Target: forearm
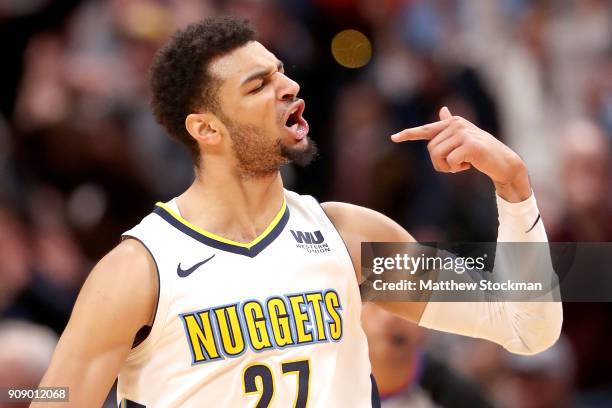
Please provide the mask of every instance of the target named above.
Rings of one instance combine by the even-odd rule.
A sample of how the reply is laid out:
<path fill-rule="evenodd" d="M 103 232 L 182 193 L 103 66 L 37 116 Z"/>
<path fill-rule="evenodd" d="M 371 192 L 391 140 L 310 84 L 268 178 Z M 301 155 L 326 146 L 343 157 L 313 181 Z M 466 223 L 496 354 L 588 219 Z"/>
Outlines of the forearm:
<path fill-rule="evenodd" d="M 550 261 L 548 245 L 544 244 L 535 244 L 527 247 L 523 246 L 520 255 L 527 258 L 531 257 L 535 260 L 525 268 L 513 271 L 508 267 L 501 267 L 500 271 L 525 275 L 524 280 L 532 279 L 550 284 L 548 291 L 535 302 L 504 302 L 503 309 L 512 319 L 512 328 L 515 335 L 505 347 L 520 353 L 535 353 L 543 350 L 554 344 L 560 334 L 563 319 L 561 302 L 559 301 L 558 282 Z M 535 243 L 548 241 L 545 229 L 536 202 L 535 197 L 532 193 L 528 199 L 518 203 L 510 203 L 498 196 L 497 200 L 499 216 L 498 242 L 531 242 Z M 492 319 L 479 327 L 478 331 L 484 335 L 490 336 L 490 332 L 497 329 L 494 324 L 496 320 Z"/>
<path fill-rule="evenodd" d="M 493 300 L 476 302 L 457 302 L 451 303 L 429 302 L 422 315 L 419 324 L 425 327 L 494 341 L 510 351 L 519 354 L 534 354 L 551 346 L 559 336 L 562 320 L 562 312 L 561 303 L 553 301 L 557 286 L 548 255 L 544 256 L 541 251 L 548 251 L 543 244 L 526 247 L 527 253 L 520 254 L 524 259 L 520 259 L 523 268 L 512 268 L 513 260 L 511 251 L 506 247 L 499 246 L 493 275 L 499 279 L 516 278 L 516 274 L 521 274 L 527 279 L 532 278 L 537 274 L 539 280 L 547 280 L 551 282 L 549 291 L 537 301 L 525 302 L 513 302 Z M 519 203 L 510 203 L 498 198 L 499 220 L 498 242 L 547 242 L 546 233 L 542 224 L 534 197 L 533 196 Z M 530 255 L 533 261 L 530 265 Z"/>

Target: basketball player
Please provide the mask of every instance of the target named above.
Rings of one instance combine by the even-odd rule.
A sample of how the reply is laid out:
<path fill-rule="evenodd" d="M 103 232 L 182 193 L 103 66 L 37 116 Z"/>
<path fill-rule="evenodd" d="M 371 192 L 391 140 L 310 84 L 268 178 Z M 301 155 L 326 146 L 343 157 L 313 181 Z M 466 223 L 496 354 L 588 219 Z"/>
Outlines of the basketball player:
<path fill-rule="evenodd" d="M 360 242 L 365 241 L 414 241 L 410 234 L 387 217 L 369 209 L 338 202 L 322 203 L 284 189 L 278 168 L 287 163 L 308 164 L 316 148 L 308 136 L 304 101 L 298 98 L 299 85 L 284 74 L 282 63 L 258 41 L 248 24 L 229 19 L 209 19 L 178 32 L 157 55 L 152 68 L 153 111 L 160 124 L 191 149 L 197 174 L 194 182 L 181 196 L 158 205 L 152 213 L 123 235 L 123 241 L 95 266 L 83 287 L 41 386 L 69 386 L 71 400 L 62 407 L 99 407 L 118 375 L 118 401 L 121 407 L 366 407 L 377 405 L 375 386 L 371 379 L 366 338 L 360 326 Z M 529 183 L 525 165 L 514 152 L 487 133 L 443 107 L 439 121 L 392 136 L 393 141 L 427 140 L 434 167 L 441 172 L 457 172 L 473 167 L 492 178 L 498 197 L 501 241 L 546 241 L 546 236 Z M 558 338 L 562 317 L 559 303 L 506 304 L 425 302 L 421 303 L 387 303 L 382 306 L 422 326 L 492 340 L 517 353 L 530 354 L 546 349 Z"/>

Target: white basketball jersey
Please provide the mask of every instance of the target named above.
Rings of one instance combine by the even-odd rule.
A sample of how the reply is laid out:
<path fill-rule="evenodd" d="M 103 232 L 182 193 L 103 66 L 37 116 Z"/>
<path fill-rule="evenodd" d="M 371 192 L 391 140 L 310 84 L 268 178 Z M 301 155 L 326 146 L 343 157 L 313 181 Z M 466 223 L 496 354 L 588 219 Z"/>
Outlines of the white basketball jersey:
<path fill-rule="evenodd" d="M 131 351 L 120 372 L 117 393 L 120 407 L 291 407 L 372 407 L 372 388 L 366 336 L 360 325 L 361 300 L 350 256 L 340 236 L 315 199 L 285 190 L 285 202 L 270 226 L 250 244 L 237 243 L 200 229 L 182 218 L 174 201 L 158 203 L 154 211 L 122 237 L 141 240 L 155 261 L 159 276 L 159 299 L 151 332 L 145 340 Z"/>

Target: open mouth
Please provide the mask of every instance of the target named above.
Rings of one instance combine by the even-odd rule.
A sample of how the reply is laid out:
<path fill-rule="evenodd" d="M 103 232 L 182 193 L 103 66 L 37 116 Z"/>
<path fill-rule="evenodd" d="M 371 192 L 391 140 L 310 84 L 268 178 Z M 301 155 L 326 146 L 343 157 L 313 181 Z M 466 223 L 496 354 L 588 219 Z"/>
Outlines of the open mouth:
<path fill-rule="evenodd" d="M 301 140 L 307 135 L 309 128 L 308 124 L 302 115 L 305 108 L 305 104 L 303 100 L 297 100 L 291 107 L 288 111 L 287 116 L 285 122 L 285 126 L 293 135 L 297 140 Z"/>

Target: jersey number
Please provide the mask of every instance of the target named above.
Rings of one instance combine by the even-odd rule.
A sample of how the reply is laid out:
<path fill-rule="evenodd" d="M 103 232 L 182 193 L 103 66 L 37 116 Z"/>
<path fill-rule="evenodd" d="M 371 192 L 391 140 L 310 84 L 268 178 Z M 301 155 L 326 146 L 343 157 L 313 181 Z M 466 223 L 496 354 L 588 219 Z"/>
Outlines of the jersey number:
<path fill-rule="evenodd" d="M 258 364 L 248 366 L 244 373 L 243 382 L 245 394 L 257 393 L 261 394 L 258 402 L 256 408 L 268 408 L 274 395 L 274 384 L 272 372 L 266 365 Z M 309 383 L 310 369 L 308 360 L 297 361 L 281 363 L 282 374 L 297 373 L 297 394 L 295 402 L 295 408 L 305 408 L 307 404 Z M 259 384 L 257 384 L 257 379 L 259 379 Z"/>

